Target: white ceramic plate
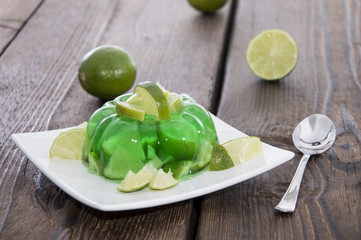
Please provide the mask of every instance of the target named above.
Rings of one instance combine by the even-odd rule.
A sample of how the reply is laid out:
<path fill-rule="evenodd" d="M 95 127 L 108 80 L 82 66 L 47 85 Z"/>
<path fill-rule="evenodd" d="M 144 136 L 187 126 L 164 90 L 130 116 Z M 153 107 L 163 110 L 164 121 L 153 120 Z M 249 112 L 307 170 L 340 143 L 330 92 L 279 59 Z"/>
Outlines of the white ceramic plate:
<path fill-rule="evenodd" d="M 146 188 L 137 192 L 127 193 L 121 193 L 116 188 L 118 184 L 107 180 L 104 178 L 88 173 L 88 171 L 81 161 L 71 160 L 49 160 L 49 150 L 54 139 L 61 132 L 69 129 L 60 129 L 51 131 L 13 134 L 12 138 L 19 147 L 24 153 L 40 170 L 44 174 L 61 189 L 79 201 L 91 207 L 104 211 L 118 211 L 145 208 L 167 204 L 193 198 L 214 192 L 241 182 L 268 171 L 293 158 L 294 153 L 268 145 L 263 143 L 263 157 L 251 160 L 240 166 L 236 166 L 230 169 L 222 171 L 214 172 L 207 171 L 192 178 L 181 182 L 173 188 L 161 191 L 156 191 Z M 220 143 L 223 143 L 231 139 L 247 136 L 245 134 L 232 127 L 216 117 L 212 116 L 215 124 Z"/>

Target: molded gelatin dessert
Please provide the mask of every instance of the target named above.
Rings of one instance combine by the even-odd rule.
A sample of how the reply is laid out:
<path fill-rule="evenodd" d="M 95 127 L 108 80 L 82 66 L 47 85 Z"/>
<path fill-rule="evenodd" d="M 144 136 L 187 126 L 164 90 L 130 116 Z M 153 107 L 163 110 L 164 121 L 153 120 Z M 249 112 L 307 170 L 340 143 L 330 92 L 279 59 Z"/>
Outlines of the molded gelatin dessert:
<path fill-rule="evenodd" d="M 123 179 L 130 169 L 135 174 L 146 164 L 151 161 L 158 169 L 162 167 L 165 172 L 171 171 L 174 178 L 179 179 L 199 171 L 209 164 L 213 147 L 217 142 L 216 130 L 210 115 L 206 109 L 187 96 L 169 92 L 160 85 L 152 82 L 145 82 L 136 86 L 133 94 L 124 94 L 106 103 L 91 116 L 88 122 L 82 157 L 89 167 L 90 171 L 111 179 Z"/>

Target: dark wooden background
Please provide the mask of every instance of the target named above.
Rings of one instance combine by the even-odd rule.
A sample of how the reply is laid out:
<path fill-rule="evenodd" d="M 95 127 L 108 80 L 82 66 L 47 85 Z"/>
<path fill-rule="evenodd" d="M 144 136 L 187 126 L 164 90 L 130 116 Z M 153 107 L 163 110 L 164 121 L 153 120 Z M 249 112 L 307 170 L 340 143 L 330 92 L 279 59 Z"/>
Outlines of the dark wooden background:
<path fill-rule="evenodd" d="M 361 239 L 361 16 L 361 2 L 356 0 L 270 1 L 231 0 L 214 15 L 203 15 L 189 6 L 186 0 L 139 0 L 135 1 L 107 0 L 102 1 L 84 0 L 80 1 L 66 0 L 0 0 L 0 239 L 9 239 L 201 239 Z M 297 153 L 295 158 L 282 166 L 249 180 L 223 190 L 198 198 L 164 206 L 140 210 L 117 212 L 103 212 L 92 209 L 71 198 L 45 177 L 23 154 L 10 139 L 11 133 L 39 131 L 72 126 L 85 121 L 103 102 L 85 93 L 77 81 L 77 69 L 84 54 L 96 46 L 111 44 L 123 47 L 134 57 L 138 70 L 137 81 L 159 81 L 168 89 L 178 92 L 187 92 L 208 109 L 229 124 L 250 135 L 260 136 L 264 142 L 296 152 L 291 139 L 292 131 L 299 121 L 313 113 L 327 114 L 335 123 L 338 136 L 333 147 L 324 154 L 312 157 L 306 169 L 296 210 L 292 215 L 275 212 L 274 207 L 285 192 L 298 164 L 301 154 Z M 271 28 L 280 28 L 291 34 L 299 46 L 299 61 L 294 71 L 285 80 L 269 83 L 256 78 L 248 68 L 245 58 L 247 44 L 258 32 Z"/>

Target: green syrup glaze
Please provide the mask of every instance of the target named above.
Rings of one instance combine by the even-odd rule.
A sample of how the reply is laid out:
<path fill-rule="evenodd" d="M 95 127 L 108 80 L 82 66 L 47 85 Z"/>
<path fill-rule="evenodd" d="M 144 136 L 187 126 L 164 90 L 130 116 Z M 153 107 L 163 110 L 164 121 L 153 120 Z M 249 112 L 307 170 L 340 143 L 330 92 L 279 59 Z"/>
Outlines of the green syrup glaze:
<path fill-rule="evenodd" d="M 170 119 L 156 121 L 152 116 L 146 115 L 144 121 L 139 121 L 117 114 L 114 101 L 109 101 L 96 111 L 92 115 L 89 120 L 84 144 L 82 157 L 90 171 L 110 179 L 123 179 L 128 171 L 138 172 L 149 160 L 159 159 L 163 163 L 162 167 L 166 172 L 171 170 L 175 178 L 180 179 L 188 178 L 187 176 L 200 171 L 210 163 L 212 149 L 217 141 L 217 137 L 215 127 L 210 115 L 204 108 L 193 100 L 185 96 L 181 96 L 185 106 L 177 113 L 172 113 Z M 125 101 L 133 94 L 126 94 L 115 98 L 121 101 Z"/>

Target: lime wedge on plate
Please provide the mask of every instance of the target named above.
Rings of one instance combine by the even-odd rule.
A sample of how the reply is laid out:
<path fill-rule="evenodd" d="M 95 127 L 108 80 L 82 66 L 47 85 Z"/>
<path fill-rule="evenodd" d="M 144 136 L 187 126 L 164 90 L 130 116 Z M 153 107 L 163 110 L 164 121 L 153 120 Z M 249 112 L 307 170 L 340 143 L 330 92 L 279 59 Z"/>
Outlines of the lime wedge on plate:
<path fill-rule="evenodd" d="M 135 104 L 131 104 L 127 102 L 124 102 L 116 100 L 115 102 L 116 104 L 116 109 L 117 113 L 123 116 L 124 116 L 141 121 L 143 121 L 145 116 L 145 113 L 143 109 L 139 105 Z"/>
<path fill-rule="evenodd" d="M 298 55 L 298 50 L 297 45 L 293 38 L 287 32 L 277 29 L 271 29 L 262 32 L 252 39 L 249 44 L 246 55 L 248 64 L 253 73 L 262 79 L 267 80 L 277 80 L 286 77 L 296 66 Z"/>
<path fill-rule="evenodd" d="M 155 168 L 153 164 L 147 164 L 137 173 L 136 174 L 129 170 L 125 177 L 117 188 L 119 191 L 124 192 L 130 192 L 134 191 L 139 190 L 147 186 L 158 171 L 157 168 Z"/>
<path fill-rule="evenodd" d="M 64 132 L 58 135 L 55 139 L 51 147 L 49 152 L 51 160 L 52 159 L 56 159 L 77 160 L 81 160 L 83 144 L 85 138 L 86 130 L 83 125 L 82 128 L 75 128 Z"/>
<path fill-rule="evenodd" d="M 235 165 L 239 165 L 246 162 L 262 153 L 262 145 L 260 139 L 257 137 L 242 137 L 244 138 L 239 138 L 231 140 L 221 145 L 225 148 L 225 149 Z"/>
<path fill-rule="evenodd" d="M 227 152 L 227 151 L 222 145 L 218 144 L 217 144 L 213 147 L 209 170 L 212 171 L 217 171 L 224 170 L 230 168 L 231 168 L 235 165 Z"/>
<path fill-rule="evenodd" d="M 172 172 L 170 171 L 167 173 L 164 172 L 162 168 L 161 168 L 153 178 L 150 183 L 149 186 L 150 189 L 157 190 L 162 190 L 167 189 L 174 186 L 178 184 L 178 181 L 172 177 Z"/>
<path fill-rule="evenodd" d="M 142 99 L 142 105 L 145 112 L 146 113 L 154 116 L 158 119 L 156 120 L 161 120 L 170 118 L 170 108 L 166 97 L 165 94 L 161 88 L 155 83 L 148 81 L 147 81 L 137 85 L 134 90 L 134 94 L 139 94 Z"/>

